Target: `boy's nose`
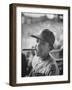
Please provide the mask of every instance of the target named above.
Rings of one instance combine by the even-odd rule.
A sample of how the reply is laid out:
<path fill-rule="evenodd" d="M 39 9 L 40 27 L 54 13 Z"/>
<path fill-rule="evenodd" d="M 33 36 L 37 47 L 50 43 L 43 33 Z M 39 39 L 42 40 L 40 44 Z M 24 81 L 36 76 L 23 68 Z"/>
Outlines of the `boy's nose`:
<path fill-rule="evenodd" d="M 39 48 L 39 44 L 36 44 L 36 48 L 35 46 L 36 50 Z"/>

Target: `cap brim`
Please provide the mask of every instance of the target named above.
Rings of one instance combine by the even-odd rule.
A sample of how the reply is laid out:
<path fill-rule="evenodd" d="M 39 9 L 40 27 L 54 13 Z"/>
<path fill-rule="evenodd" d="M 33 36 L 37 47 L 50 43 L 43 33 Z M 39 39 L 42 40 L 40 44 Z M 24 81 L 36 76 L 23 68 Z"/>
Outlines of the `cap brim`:
<path fill-rule="evenodd" d="M 42 39 L 40 35 L 35 36 L 37 35 L 31 35 L 31 37 L 42 40 Z M 43 41 L 44 41 L 44 40 L 43 39 Z"/>
<path fill-rule="evenodd" d="M 43 41 L 48 43 L 48 42 L 42 39 L 40 35 L 35 36 L 37 35 L 31 35 L 31 37 L 42 40 Z M 54 48 L 53 45 L 49 45 L 53 48 Z"/>
<path fill-rule="evenodd" d="M 44 40 L 43 40 L 41 36 L 39 35 L 35 36 L 37 35 L 31 35 L 31 37 L 38 39 L 40 39 L 41 41 L 48 42 Z"/>

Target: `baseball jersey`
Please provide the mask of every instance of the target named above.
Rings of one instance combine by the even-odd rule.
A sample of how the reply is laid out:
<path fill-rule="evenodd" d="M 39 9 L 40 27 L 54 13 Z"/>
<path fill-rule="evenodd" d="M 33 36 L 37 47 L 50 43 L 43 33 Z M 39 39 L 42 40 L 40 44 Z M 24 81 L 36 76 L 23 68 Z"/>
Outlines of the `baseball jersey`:
<path fill-rule="evenodd" d="M 55 75 L 59 75 L 59 69 L 57 64 L 55 60 L 54 60 L 50 57 L 49 57 L 44 60 L 43 60 L 39 57 L 35 56 L 33 59 L 32 64 L 33 69 L 32 70 L 30 73 L 30 76 L 48 76 Z"/>

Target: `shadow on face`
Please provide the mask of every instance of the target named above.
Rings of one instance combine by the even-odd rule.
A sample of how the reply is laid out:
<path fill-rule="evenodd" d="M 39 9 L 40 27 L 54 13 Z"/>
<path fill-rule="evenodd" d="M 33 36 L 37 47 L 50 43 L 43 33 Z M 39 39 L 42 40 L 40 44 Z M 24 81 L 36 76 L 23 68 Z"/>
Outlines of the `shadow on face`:
<path fill-rule="evenodd" d="M 37 46 L 36 44 L 37 56 L 38 56 L 42 58 L 48 56 L 48 54 L 50 50 L 50 46 L 48 42 L 43 41 L 39 39 L 37 39 Z"/>

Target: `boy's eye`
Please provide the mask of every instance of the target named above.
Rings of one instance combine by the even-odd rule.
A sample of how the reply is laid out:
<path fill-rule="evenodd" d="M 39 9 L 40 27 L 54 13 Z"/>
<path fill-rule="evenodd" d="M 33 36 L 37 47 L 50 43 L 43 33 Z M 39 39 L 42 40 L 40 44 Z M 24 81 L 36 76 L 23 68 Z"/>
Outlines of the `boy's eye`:
<path fill-rule="evenodd" d="M 39 39 L 37 39 L 37 43 L 40 43 L 41 45 L 45 45 L 45 42 Z"/>
<path fill-rule="evenodd" d="M 37 39 L 37 44 L 39 41 L 39 39 Z"/>

